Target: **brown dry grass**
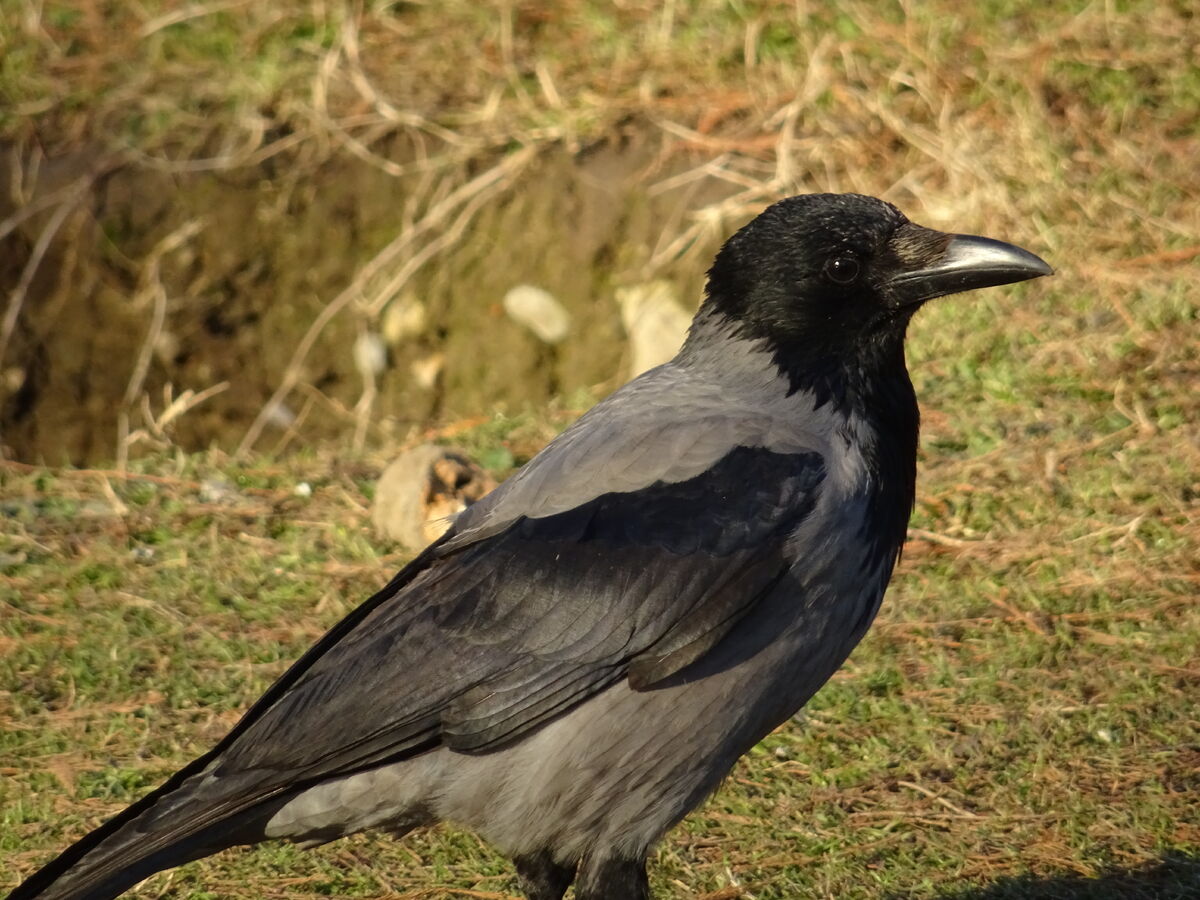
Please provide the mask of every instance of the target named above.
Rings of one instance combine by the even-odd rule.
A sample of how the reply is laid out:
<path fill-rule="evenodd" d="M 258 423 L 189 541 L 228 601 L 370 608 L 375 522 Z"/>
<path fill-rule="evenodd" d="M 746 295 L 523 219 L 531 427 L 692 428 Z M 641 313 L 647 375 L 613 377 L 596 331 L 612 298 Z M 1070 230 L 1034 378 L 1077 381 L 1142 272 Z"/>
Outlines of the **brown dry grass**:
<path fill-rule="evenodd" d="M 854 190 L 885 196 L 928 224 L 1019 237 L 1054 258 L 1070 281 L 1069 295 L 1117 312 L 1128 324 L 1131 286 L 1193 266 L 1199 244 L 1196 111 L 1200 100 L 1187 4 L 981 4 L 969 11 L 947 1 L 893 9 L 867 4 L 718 3 L 402 4 L 355 8 L 326 3 L 42 4 L 27 0 L 2 19 L 8 47 L 0 91 L 8 100 L 0 132 L 10 143 L 10 214 L 0 228 L 50 240 L 74 217 L 87 216 L 80 191 L 116 168 L 162 169 L 187 180 L 258 169 L 287 197 L 337 159 L 393 175 L 406 199 L 396 239 L 350 265 L 341 290 L 322 298 L 307 334 L 270 371 L 274 393 L 236 438 L 243 452 L 258 444 L 265 424 L 289 395 L 317 390 L 307 360 L 333 320 L 349 317 L 374 330 L 386 305 L 466 236 L 481 211 L 537 184 L 537 160 L 550 148 L 593 149 L 635 121 L 656 149 L 638 180 L 647 195 L 675 211 L 651 246 L 630 248 L 610 274 L 613 284 L 665 274 L 691 285 L 720 236 L 770 199 L 804 190 Z M 321 403 L 354 423 L 355 445 L 397 432 L 378 413 L 373 379 L 361 384 L 350 365 L 345 387 Z M 210 228 L 213 223 L 168 222 L 148 248 L 123 243 L 128 268 L 146 288 L 170 228 Z M 7 345 L 43 256 L 34 252 L 7 304 L 0 349 Z M 95 161 L 65 186 L 52 176 L 56 158 L 85 145 Z M 189 285 L 203 279 L 182 263 L 167 292 L 190 297 Z M 218 405 L 259 388 L 234 383 Z M 142 411 L 127 399 L 120 407 L 137 427 Z M 171 383 L 173 373 L 154 368 L 154 384 Z M 19 382 L 23 357 L 9 374 Z"/>

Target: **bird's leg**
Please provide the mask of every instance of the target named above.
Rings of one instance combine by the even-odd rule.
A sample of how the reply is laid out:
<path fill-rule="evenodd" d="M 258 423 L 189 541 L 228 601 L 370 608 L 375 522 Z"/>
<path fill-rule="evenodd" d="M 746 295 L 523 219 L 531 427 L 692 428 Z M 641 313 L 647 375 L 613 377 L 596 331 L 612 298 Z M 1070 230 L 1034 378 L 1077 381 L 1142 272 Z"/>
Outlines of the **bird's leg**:
<path fill-rule="evenodd" d="M 531 854 L 514 857 L 514 862 L 523 889 L 529 900 L 560 900 L 575 877 L 576 870 L 574 866 L 568 866 L 557 863 L 549 851 L 544 850 Z"/>
<path fill-rule="evenodd" d="M 575 893 L 576 900 L 651 900 L 645 858 L 634 860 L 611 857 L 585 858 L 580 868 Z"/>

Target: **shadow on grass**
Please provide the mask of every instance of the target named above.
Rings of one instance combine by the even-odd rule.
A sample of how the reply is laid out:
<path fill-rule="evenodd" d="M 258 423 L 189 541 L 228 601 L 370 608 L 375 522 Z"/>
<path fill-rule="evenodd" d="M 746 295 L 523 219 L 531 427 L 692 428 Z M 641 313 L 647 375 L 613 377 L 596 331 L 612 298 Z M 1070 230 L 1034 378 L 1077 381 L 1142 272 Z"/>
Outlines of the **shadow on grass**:
<path fill-rule="evenodd" d="M 1115 869 L 1095 878 L 1073 875 L 1042 877 L 1032 875 L 1004 878 L 990 885 L 941 895 L 940 900 L 1200 900 L 1200 855 L 1172 853 L 1154 863 L 1134 869 Z"/>

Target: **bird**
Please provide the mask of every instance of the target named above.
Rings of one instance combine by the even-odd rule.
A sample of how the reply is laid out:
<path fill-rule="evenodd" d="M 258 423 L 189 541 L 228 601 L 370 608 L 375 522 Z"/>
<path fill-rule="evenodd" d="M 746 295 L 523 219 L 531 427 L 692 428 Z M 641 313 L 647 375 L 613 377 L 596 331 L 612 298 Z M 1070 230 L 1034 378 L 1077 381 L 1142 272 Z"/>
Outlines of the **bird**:
<path fill-rule="evenodd" d="M 216 746 L 47 863 L 11 892 L 9 900 L 101 900 L 119 895 L 155 872 L 235 846 L 279 838 L 312 847 L 364 829 L 402 835 L 442 820 L 471 829 L 511 859 L 528 900 L 560 900 L 572 884 L 578 900 L 648 900 L 647 855 L 665 833 L 718 787 L 740 756 L 799 710 L 842 664 L 875 617 L 901 552 L 915 496 L 919 409 L 905 360 L 905 333 L 916 311 L 933 297 L 1049 276 L 1053 269 L 1037 255 L 1001 240 L 923 228 L 887 202 L 861 194 L 791 196 L 769 206 L 730 237 L 714 257 L 699 307 L 678 356 L 631 381 L 591 408 L 495 490 L 459 514 L 445 533 L 327 633 L 277 680 Z"/>

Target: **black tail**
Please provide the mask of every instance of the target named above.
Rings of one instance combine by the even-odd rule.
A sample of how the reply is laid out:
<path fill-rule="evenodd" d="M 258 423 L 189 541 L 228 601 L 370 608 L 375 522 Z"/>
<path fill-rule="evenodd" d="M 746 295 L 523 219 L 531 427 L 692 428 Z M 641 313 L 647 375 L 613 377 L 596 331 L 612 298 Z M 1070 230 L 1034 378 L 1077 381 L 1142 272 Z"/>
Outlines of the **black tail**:
<path fill-rule="evenodd" d="M 218 785 L 206 777 L 206 769 L 327 650 L 343 638 L 374 608 L 393 597 L 434 559 L 440 546 L 453 534 L 453 528 L 393 577 L 390 583 L 347 616 L 302 657 L 261 697 L 227 736 L 215 748 L 172 776 L 166 783 L 81 839 L 16 887 L 7 900 L 109 900 L 155 873 L 236 845 L 262 841 L 261 824 L 301 784 L 256 784 L 254 772 L 240 780 L 237 772 L 222 776 Z"/>
<path fill-rule="evenodd" d="M 205 756 L 178 772 L 165 784 L 82 838 L 15 888 L 7 900 L 105 900 L 115 897 L 154 873 L 212 854 L 228 847 L 261 839 L 261 832 L 253 827 L 259 817 L 242 809 L 216 820 L 208 812 L 223 805 L 218 798 L 199 796 L 207 793 L 203 771 L 210 758 Z"/>

